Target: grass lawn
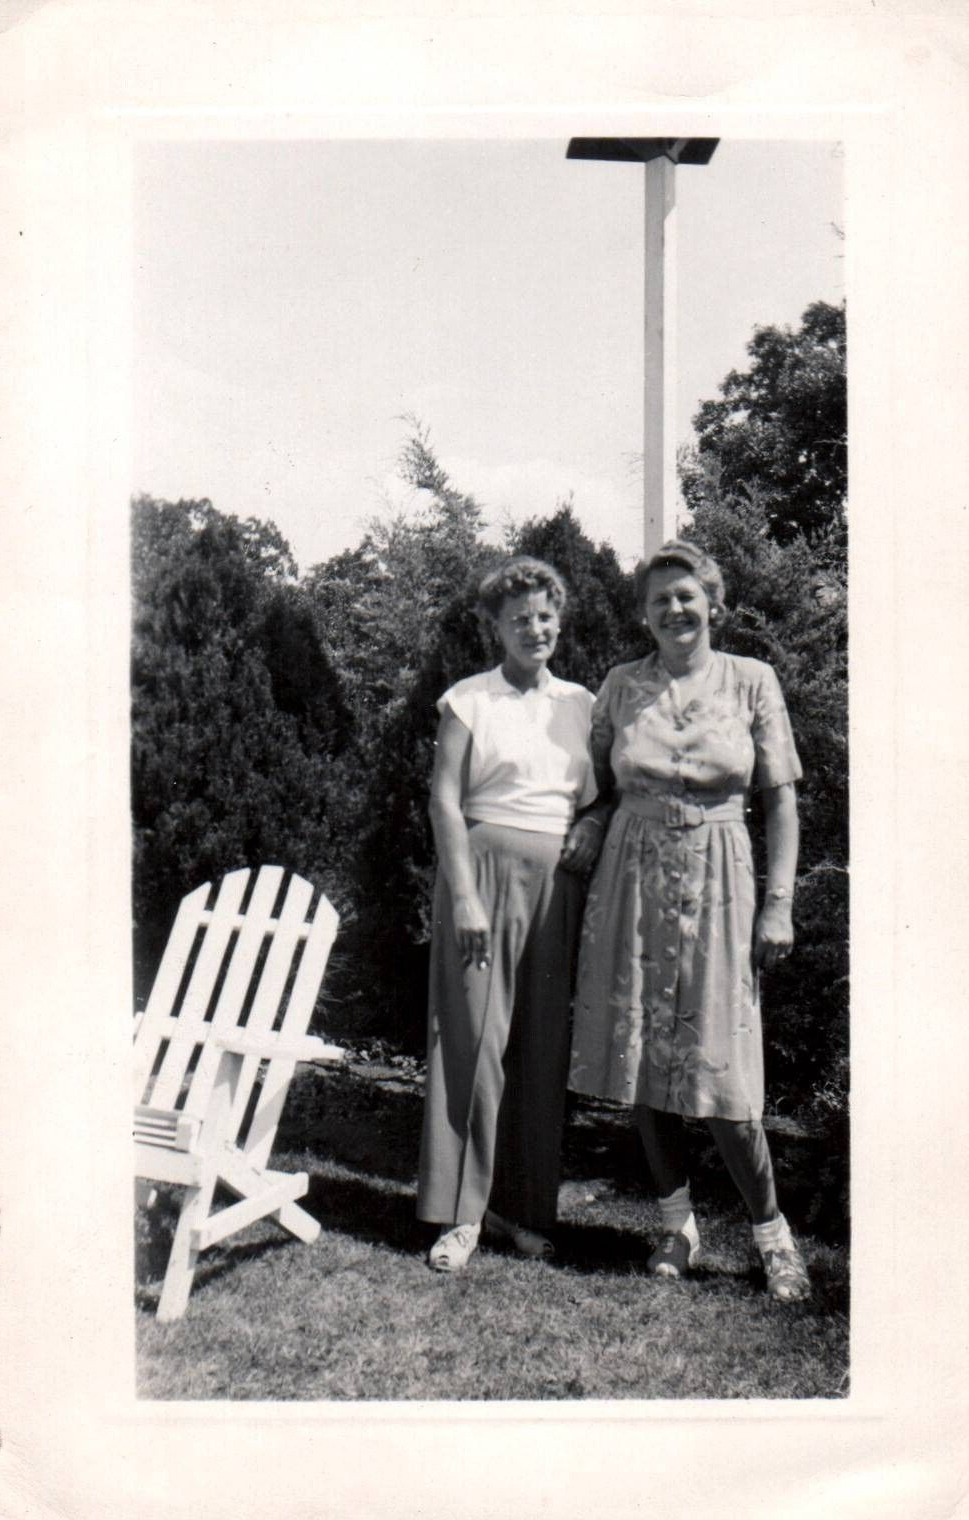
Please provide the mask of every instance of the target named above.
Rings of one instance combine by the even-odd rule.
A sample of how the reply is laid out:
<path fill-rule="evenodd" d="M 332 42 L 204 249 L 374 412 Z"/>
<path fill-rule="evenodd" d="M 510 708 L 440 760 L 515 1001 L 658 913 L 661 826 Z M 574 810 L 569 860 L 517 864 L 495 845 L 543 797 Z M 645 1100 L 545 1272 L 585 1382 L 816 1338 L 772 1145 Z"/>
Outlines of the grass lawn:
<path fill-rule="evenodd" d="M 500 1247 L 482 1246 L 464 1273 L 451 1278 L 428 1271 L 423 1254 L 436 1231 L 414 1219 L 414 1178 L 421 1114 L 421 1085 L 384 1068 L 381 1075 L 302 1069 L 292 1091 L 272 1164 L 312 1174 L 306 1206 L 324 1225 L 319 1240 L 307 1247 L 265 1221 L 203 1255 L 186 1315 L 174 1325 L 159 1325 L 154 1317 L 174 1210 L 169 1196 L 138 1221 L 138 1394 L 149 1399 L 314 1400 L 461 1400 L 834 1398 L 847 1394 L 848 1302 L 847 1250 L 838 1240 L 799 1231 L 814 1286 L 810 1304 L 784 1307 L 767 1299 L 752 1258 L 744 1213 L 698 1127 L 695 1193 L 704 1249 L 702 1267 L 686 1281 L 669 1283 L 646 1276 L 644 1266 L 659 1216 L 645 1188 L 638 1144 L 624 1115 L 603 1105 L 576 1103 L 568 1129 L 556 1257 L 552 1263 L 524 1262 Z M 803 1224 L 818 1162 L 805 1137 L 783 1132 L 771 1135 L 784 1207 L 796 1228 Z"/>

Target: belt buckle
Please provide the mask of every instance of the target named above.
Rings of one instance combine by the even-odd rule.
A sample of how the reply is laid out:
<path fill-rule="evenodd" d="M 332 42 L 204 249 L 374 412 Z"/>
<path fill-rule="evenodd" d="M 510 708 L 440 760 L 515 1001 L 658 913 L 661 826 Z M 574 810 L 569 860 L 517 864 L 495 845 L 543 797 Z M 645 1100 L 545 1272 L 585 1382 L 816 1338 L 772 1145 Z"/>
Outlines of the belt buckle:
<path fill-rule="evenodd" d="M 665 803 L 665 822 L 667 827 L 674 828 L 695 827 L 700 825 L 704 818 L 704 809 L 698 805 L 684 802 L 680 799 L 667 799 Z"/>
<path fill-rule="evenodd" d="M 679 799 L 667 798 L 664 803 L 665 809 L 664 823 L 666 827 L 673 828 L 683 827 L 685 822 L 685 811 L 683 803 Z"/>

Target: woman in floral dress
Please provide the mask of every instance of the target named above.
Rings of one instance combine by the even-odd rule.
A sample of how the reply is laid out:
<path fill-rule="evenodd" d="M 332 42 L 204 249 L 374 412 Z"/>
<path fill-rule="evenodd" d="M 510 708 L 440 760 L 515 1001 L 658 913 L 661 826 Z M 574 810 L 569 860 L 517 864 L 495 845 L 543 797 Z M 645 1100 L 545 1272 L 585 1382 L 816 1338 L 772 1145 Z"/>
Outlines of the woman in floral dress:
<path fill-rule="evenodd" d="M 682 1133 L 684 1117 L 705 1120 L 748 1207 L 770 1294 L 783 1301 L 802 1299 L 810 1292 L 805 1266 L 777 1203 L 771 1159 L 762 1123 L 764 1090 L 758 973 L 789 954 L 793 943 L 791 910 L 798 843 L 795 785 L 801 771 L 780 686 L 769 664 L 712 650 L 709 633 L 724 616 L 724 582 L 715 562 L 691 544 L 674 540 L 636 570 L 639 615 L 656 640 L 657 652 L 609 671 L 592 712 L 592 751 L 601 800 L 595 809 L 607 834 L 589 890 L 583 925 L 574 1016 L 570 1085 L 577 1091 L 631 1105 L 661 1203 L 663 1235 L 647 1266 L 660 1276 L 678 1276 L 697 1262 L 700 1246 L 690 1195 Z M 763 792 L 767 840 L 767 880 L 760 912 L 744 809 L 752 782 Z"/>

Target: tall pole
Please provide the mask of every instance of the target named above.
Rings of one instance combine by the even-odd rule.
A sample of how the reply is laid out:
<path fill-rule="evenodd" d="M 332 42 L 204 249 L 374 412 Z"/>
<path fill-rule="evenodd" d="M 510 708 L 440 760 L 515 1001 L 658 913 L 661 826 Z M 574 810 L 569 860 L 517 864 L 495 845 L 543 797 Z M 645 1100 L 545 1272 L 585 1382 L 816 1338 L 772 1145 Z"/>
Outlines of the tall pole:
<path fill-rule="evenodd" d="M 644 554 L 648 557 L 676 533 L 678 493 L 676 462 L 676 231 L 675 176 L 677 164 L 708 164 L 719 142 L 717 138 L 572 138 L 568 146 L 567 158 L 644 164 L 645 168 L 645 249 L 643 447 Z"/>
<path fill-rule="evenodd" d="M 644 519 L 643 552 L 648 559 L 663 543 L 676 536 L 678 495 L 676 463 L 676 338 L 677 257 L 676 242 L 675 164 L 665 155 L 645 163 L 644 415 L 643 458 Z"/>

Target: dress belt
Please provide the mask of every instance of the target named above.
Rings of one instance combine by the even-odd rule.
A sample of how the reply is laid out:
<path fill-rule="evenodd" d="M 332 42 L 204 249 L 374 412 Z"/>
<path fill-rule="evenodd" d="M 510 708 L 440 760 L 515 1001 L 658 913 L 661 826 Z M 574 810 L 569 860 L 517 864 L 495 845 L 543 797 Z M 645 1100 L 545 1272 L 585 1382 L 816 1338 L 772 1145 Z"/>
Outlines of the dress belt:
<path fill-rule="evenodd" d="M 671 828 L 696 827 L 707 822 L 743 821 L 746 805 L 742 796 L 733 796 L 715 803 L 701 804 L 685 802 L 677 798 L 664 798 L 642 794 L 622 793 L 619 808 L 641 817 L 658 821 Z"/>

